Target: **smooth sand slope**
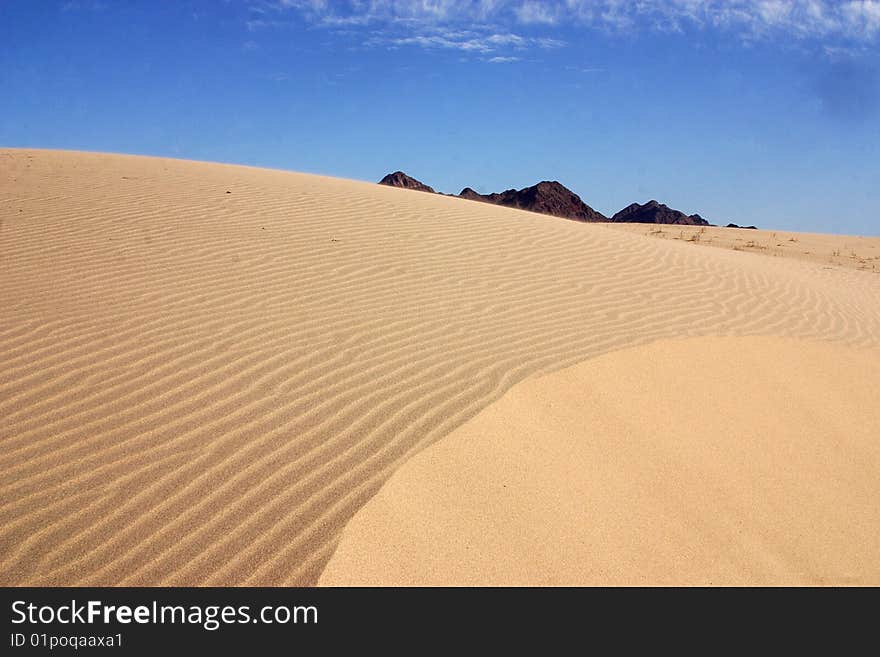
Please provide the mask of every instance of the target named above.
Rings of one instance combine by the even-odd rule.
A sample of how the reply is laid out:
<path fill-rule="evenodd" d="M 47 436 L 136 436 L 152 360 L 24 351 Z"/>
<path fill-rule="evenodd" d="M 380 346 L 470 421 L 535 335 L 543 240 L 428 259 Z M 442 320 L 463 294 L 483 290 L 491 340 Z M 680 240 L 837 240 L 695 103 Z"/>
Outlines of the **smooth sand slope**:
<path fill-rule="evenodd" d="M 344 180 L 250 168 L 149 158 L 48 151 L 2 150 L 0 159 L 0 584 L 29 584 L 311 584 L 317 582 L 347 523 L 408 458 L 448 435 L 530 375 L 551 373 L 601 355 L 662 340 L 714 336 L 766 335 L 806 339 L 857 350 L 866 364 L 880 341 L 880 275 L 829 265 L 698 246 L 456 199 Z M 854 371 L 853 386 L 877 385 Z"/>
<path fill-rule="evenodd" d="M 610 354 L 546 376 L 526 380 L 461 428 L 405 463 L 345 529 L 341 544 L 322 576 L 320 584 L 469 585 L 757 585 L 880 584 L 880 413 L 876 385 L 880 353 L 800 340 L 760 337 L 725 337 L 665 341 Z"/>

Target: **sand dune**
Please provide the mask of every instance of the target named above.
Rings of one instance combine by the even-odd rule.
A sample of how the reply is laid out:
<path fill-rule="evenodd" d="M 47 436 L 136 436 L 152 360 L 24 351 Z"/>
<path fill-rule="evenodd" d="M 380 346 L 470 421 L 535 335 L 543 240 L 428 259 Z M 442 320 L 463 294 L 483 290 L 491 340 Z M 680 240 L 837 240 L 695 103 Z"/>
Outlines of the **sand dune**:
<path fill-rule="evenodd" d="M 320 584 L 399 585 L 765 585 L 880 584 L 880 412 L 875 387 L 880 352 L 784 338 L 728 337 L 664 341 L 603 356 L 556 373 L 523 382 L 464 426 L 404 464 L 346 528 L 339 548 L 322 575 Z"/>
<path fill-rule="evenodd" d="M 451 198 L 337 179 L 252 168 L 151 158 L 50 151 L 2 150 L 0 162 L 0 583 L 13 585 L 314 584 L 334 552 L 344 526 L 408 458 L 448 435 L 530 376 L 553 372 L 605 354 L 662 340 L 714 336 L 783 336 L 865 350 L 880 343 L 880 276 L 850 268 L 691 245 Z"/>

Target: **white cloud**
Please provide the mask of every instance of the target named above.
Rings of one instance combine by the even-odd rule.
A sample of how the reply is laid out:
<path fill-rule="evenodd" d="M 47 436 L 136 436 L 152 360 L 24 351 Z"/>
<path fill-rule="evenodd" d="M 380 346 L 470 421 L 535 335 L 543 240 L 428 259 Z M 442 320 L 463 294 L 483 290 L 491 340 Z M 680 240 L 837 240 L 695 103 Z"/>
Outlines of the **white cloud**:
<path fill-rule="evenodd" d="M 457 40 L 435 35 L 431 36 L 418 35 L 418 36 L 396 38 L 388 39 L 388 43 L 399 46 L 413 45 L 425 48 L 438 48 L 455 49 L 465 51 L 472 51 L 484 53 L 491 51 L 491 48 L 482 41 L 474 39 Z"/>
<path fill-rule="evenodd" d="M 880 0 L 854 0 L 844 3 L 841 9 L 846 28 L 863 37 L 872 38 L 877 36 L 880 31 Z"/>
<path fill-rule="evenodd" d="M 559 16 L 558 7 L 546 2 L 529 0 L 524 2 L 519 3 L 513 8 L 513 12 L 519 22 L 526 24 L 547 24 L 552 25 L 557 23 Z"/>
<path fill-rule="evenodd" d="M 533 40 L 535 44 L 542 48 L 548 49 L 559 48 L 566 46 L 566 42 L 558 39 L 548 38 L 544 37 L 534 38 Z"/>
<path fill-rule="evenodd" d="M 485 54 L 507 51 L 519 51 L 529 48 L 549 49 L 564 46 L 564 42 L 551 39 L 526 37 L 513 33 L 487 33 L 478 29 L 468 30 L 455 30 L 435 28 L 426 33 L 390 36 L 386 35 L 375 35 L 366 41 L 368 46 L 386 45 L 394 47 L 415 46 L 427 49 L 446 49 Z M 508 62 L 519 61 L 520 57 L 497 54 L 492 58 Z"/>
<path fill-rule="evenodd" d="M 784 42 L 812 39 L 827 53 L 841 53 L 871 46 L 880 36 L 880 0 L 247 0 L 253 12 L 245 26 L 251 31 L 305 22 L 309 27 L 344 31 L 368 47 L 409 48 L 456 51 L 492 64 L 519 62 L 525 50 L 548 50 L 568 45 L 559 35 L 574 30 L 598 30 L 611 33 L 648 31 L 675 34 L 698 30 L 709 30 L 744 41 L 773 40 Z"/>
<path fill-rule="evenodd" d="M 64 3 L 61 7 L 61 12 L 76 11 L 80 10 L 89 11 L 102 11 L 108 9 L 108 5 L 98 0 L 71 0 Z"/>
<path fill-rule="evenodd" d="M 647 29 L 679 32 L 685 27 L 729 30 L 749 39 L 782 35 L 806 38 L 863 40 L 876 38 L 880 33 L 880 0 L 336 0 L 254 0 L 257 10 L 293 10 L 312 23 L 329 26 L 348 25 L 390 24 L 415 28 L 444 25 L 465 25 L 472 28 L 479 27 L 527 25 L 546 28 L 573 24 L 609 30 Z"/>
<path fill-rule="evenodd" d="M 501 46 L 507 46 L 522 47 L 526 44 L 527 40 L 520 36 L 515 34 L 493 34 L 485 38 L 486 41 L 491 44 Z"/>

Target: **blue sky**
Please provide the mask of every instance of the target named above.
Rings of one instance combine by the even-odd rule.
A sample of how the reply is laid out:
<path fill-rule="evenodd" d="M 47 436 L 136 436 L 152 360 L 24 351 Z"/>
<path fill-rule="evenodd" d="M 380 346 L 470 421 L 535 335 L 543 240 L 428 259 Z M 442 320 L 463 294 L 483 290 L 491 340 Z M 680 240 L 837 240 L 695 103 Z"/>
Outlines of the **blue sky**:
<path fill-rule="evenodd" d="M 456 193 L 467 185 L 485 193 L 556 178 L 605 214 L 653 198 L 716 223 L 736 222 L 771 228 L 880 235 L 880 0 L 568 0 L 537 2 L 522 0 L 227 0 L 76 0 L 72 1 L 0 0 L 0 145 L 124 152 L 251 164 L 374 181 L 391 170 L 403 170 L 442 191 Z"/>

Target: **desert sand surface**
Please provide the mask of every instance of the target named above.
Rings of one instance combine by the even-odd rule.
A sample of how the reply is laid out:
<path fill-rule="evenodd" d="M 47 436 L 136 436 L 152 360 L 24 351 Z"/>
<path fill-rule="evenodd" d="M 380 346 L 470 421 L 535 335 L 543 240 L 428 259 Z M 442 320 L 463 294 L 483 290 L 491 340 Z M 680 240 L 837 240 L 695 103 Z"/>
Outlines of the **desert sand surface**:
<path fill-rule="evenodd" d="M 600 357 L 629 359 L 630 349 L 681 340 L 762 336 L 821 345 L 804 351 L 805 370 L 779 367 L 785 381 L 826 371 L 826 347 L 860 365 L 831 380 L 830 398 L 844 404 L 847 390 L 864 400 L 863 388 L 876 388 L 876 350 L 880 344 L 880 275 L 855 268 L 729 249 L 714 249 L 453 198 L 306 174 L 168 159 L 56 151 L 1 149 L 0 162 L 0 585 L 285 585 L 317 583 L 349 522 L 408 459 L 467 424 L 520 384 Z M 838 488 L 842 519 L 870 517 L 854 500 L 878 496 L 876 455 L 862 433 L 849 435 L 850 417 L 872 421 L 869 410 L 835 406 L 833 414 L 810 414 L 815 440 L 834 435 L 842 451 L 784 433 L 789 456 L 769 454 L 760 465 L 796 464 L 815 477 L 835 464 L 849 463 Z M 844 527 L 853 543 L 845 555 L 828 554 L 825 569 L 813 543 L 791 551 L 807 560 L 797 573 L 864 580 L 871 573 L 855 562 L 874 546 L 875 525 Z M 687 430 L 697 463 L 711 464 L 710 448 L 721 451 L 707 481 L 734 488 L 759 478 L 736 463 L 743 453 L 721 449 L 722 435 L 703 445 Z M 731 541 L 716 557 L 734 563 L 718 577 L 741 575 L 740 551 L 773 561 L 775 535 L 749 526 L 745 546 Z M 750 377 L 750 391 L 731 387 L 727 401 L 775 393 L 780 378 Z M 654 481 L 631 444 L 615 464 L 632 466 L 633 481 Z M 719 409 L 692 404 L 689 417 L 678 408 L 669 416 L 710 426 Z M 701 523 L 707 508 L 686 497 L 673 521 Z M 793 564 L 783 560 L 752 571 L 773 581 L 794 577 Z M 728 491 L 720 523 L 741 521 L 743 499 Z M 764 353 L 768 371 L 778 359 L 775 349 L 712 342 L 746 354 Z M 805 518 L 824 518 L 833 500 L 806 498 Z M 677 382 L 683 408 L 695 386 L 687 371 Z M 712 523 L 687 535 L 712 545 Z M 327 581 L 342 582 L 345 567 L 328 570 Z M 699 352 L 711 366 L 723 346 Z M 671 567 L 685 582 L 700 578 L 699 563 L 690 575 Z M 803 490 L 790 470 L 782 485 Z M 503 519 L 516 511 L 481 507 Z M 564 435 L 547 426 L 548 446 Z M 623 364 L 616 375 L 639 386 Z M 463 488 L 460 499 L 487 504 Z M 471 464 L 492 474 L 502 464 Z M 627 501 L 621 499 L 616 518 L 624 520 Z M 583 445 L 572 458 L 597 453 Z M 429 559 L 419 577 L 431 582 Z M 645 508 L 659 513 L 664 496 Z M 633 419 L 655 416 L 633 408 Z M 572 578 L 587 567 L 572 564 Z M 754 441 L 744 455 L 761 451 Z M 659 493 L 676 492 L 670 482 Z"/>
<path fill-rule="evenodd" d="M 810 585 L 880 584 L 880 411 L 875 388 L 880 352 L 778 337 L 700 338 L 660 342 L 605 355 L 561 371 L 522 382 L 468 423 L 405 463 L 345 529 L 340 546 L 321 577 L 321 584 L 404 585 Z"/>
<path fill-rule="evenodd" d="M 710 246 L 762 254 L 770 256 L 803 260 L 827 267 L 844 267 L 880 274 L 880 237 L 813 233 L 755 229 L 667 225 L 658 225 L 627 223 L 602 224 L 611 229 L 665 239 L 682 241 L 697 245 Z"/>

